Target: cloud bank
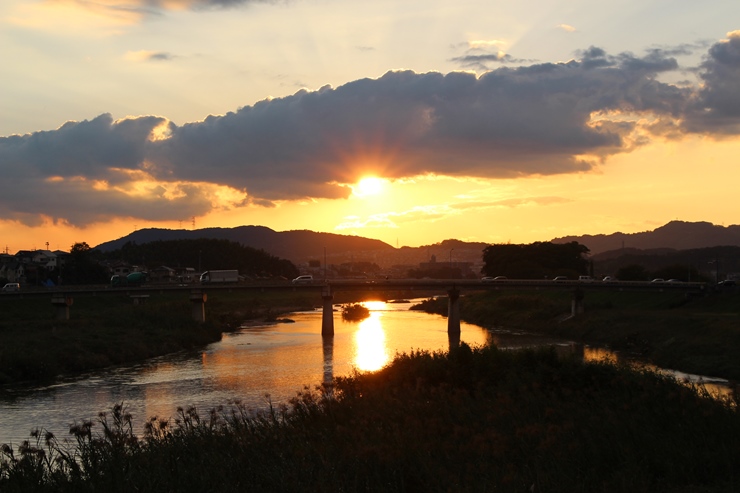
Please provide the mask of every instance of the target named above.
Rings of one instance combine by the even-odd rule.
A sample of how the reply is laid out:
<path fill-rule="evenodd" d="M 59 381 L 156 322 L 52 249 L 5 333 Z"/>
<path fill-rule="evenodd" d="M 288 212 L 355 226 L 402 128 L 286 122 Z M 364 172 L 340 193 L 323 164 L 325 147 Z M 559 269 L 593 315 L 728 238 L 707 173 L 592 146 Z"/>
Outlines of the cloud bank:
<path fill-rule="evenodd" d="M 660 81 L 660 75 L 680 69 L 670 50 L 654 49 L 640 57 L 627 53 L 611 55 L 596 47 L 587 48 L 573 61 L 498 68 L 478 76 L 468 73 L 416 73 L 409 71 L 388 72 L 379 79 L 361 79 L 336 88 L 324 87 L 316 91 L 302 90 L 292 96 L 262 101 L 221 116 L 211 116 L 203 121 L 179 125 L 158 116 L 142 116 L 116 120 L 106 114 L 82 122 L 68 122 L 56 130 L 0 138 L 0 211 L 4 218 L 35 225 L 45 217 L 80 226 L 121 216 L 154 220 L 174 220 L 204 214 L 218 207 L 268 206 L 278 201 L 317 198 L 342 199 L 352 191 L 347 185 L 368 172 L 394 179 L 428 174 L 493 178 L 585 172 L 608 161 L 613 154 L 627 152 L 654 139 L 699 134 L 721 138 L 740 134 L 740 31 L 710 47 L 697 71 L 701 84 L 689 88 Z"/>

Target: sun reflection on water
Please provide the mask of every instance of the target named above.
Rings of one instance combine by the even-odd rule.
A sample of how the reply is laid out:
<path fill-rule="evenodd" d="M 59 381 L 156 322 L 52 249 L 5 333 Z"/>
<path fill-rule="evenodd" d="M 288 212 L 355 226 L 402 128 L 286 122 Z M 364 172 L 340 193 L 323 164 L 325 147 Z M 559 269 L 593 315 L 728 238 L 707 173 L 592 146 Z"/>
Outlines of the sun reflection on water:
<path fill-rule="evenodd" d="M 371 311 L 370 317 L 365 319 L 358 324 L 358 328 L 354 335 L 355 351 L 354 365 L 361 371 L 375 371 L 380 369 L 389 362 L 389 358 L 388 349 L 386 345 L 386 336 L 381 322 L 382 312 Z"/>
<path fill-rule="evenodd" d="M 369 310 L 371 311 L 375 311 L 382 310 L 386 309 L 386 302 L 382 301 L 365 301 L 361 303 L 364 306 Z"/>

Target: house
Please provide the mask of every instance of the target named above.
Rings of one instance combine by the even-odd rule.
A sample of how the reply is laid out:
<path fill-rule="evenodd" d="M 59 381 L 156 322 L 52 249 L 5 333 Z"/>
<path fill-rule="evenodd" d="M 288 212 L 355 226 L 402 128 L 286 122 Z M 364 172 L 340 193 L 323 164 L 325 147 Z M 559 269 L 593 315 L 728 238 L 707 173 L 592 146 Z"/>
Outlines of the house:
<path fill-rule="evenodd" d="M 14 261 L 7 262 L 3 262 L 0 266 L 0 278 L 3 278 L 7 280 L 7 282 L 20 282 L 25 281 L 25 267 L 22 262 Z"/>
<path fill-rule="evenodd" d="M 165 266 L 160 266 L 149 271 L 149 279 L 153 282 L 165 282 L 176 281 L 177 277 L 175 269 Z"/>
<path fill-rule="evenodd" d="M 181 283 L 189 283 L 194 282 L 199 279 L 200 273 L 196 273 L 194 268 L 190 267 L 178 269 L 177 274 L 177 281 Z"/>

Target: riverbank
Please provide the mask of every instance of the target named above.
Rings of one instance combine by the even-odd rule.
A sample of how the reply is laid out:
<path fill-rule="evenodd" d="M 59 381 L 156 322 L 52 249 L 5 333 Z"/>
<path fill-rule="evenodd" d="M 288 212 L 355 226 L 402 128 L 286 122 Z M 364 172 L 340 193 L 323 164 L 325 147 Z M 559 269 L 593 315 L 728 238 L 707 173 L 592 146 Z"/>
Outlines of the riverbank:
<path fill-rule="evenodd" d="M 135 362 L 175 352 L 200 348 L 221 338 L 223 333 L 235 330 L 246 322 L 269 322 L 290 311 L 313 309 L 321 297 L 310 293 L 238 293 L 220 292 L 209 295 L 206 323 L 198 323 L 193 320 L 187 293 L 153 293 L 144 304 L 135 305 L 124 292 L 119 296 L 77 296 L 71 308 L 69 320 L 55 320 L 53 310 L 47 298 L 20 298 L 2 301 L 3 316 L 0 322 L 0 385 L 46 382 L 63 375 L 70 375 L 107 367 Z"/>
<path fill-rule="evenodd" d="M 209 290 L 206 305 L 206 323 L 193 322 L 188 292 L 153 291 L 143 304 L 135 305 L 124 290 L 119 295 L 93 296 L 76 296 L 70 310 L 70 320 L 56 321 L 48 298 L 1 298 L 0 305 L 4 315 L 0 320 L 0 385 L 34 384 L 51 381 L 58 377 L 78 374 L 92 370 L 136 362 L 180 351 L 195 350 L 220 340 L 222 335 L 245 326 L 253 326 L 276 322 L 284 314 L 297 311 L 311 310 L 323 306 L 320 291 L 245 291 Z M 342 292 L 334 295 L 335 305 L 369 299 L 377 299 L 378 293 Z M 415 294 L 422 297 L 428 293 L 388 293 L 395 300 Z"/>
<path fill-rule="evenodd" d="M 668 378 L 601 363 L 586 363 L 558 356 L 554 350 L 500 351 L 493 347 L 473 348 L 464 345 L 449 352 L 402 355 L 381 371 L 336 379 L 334 387 L 300 393 L 291 403 L 256 416 L 238 405 L 199 415 L 195 409 L 182 409 L 174 421 L 151 420 L 144 437 L 134 436 L 126 408 L 118 405 L 98 422 L 80 423 L 73 428 L 73 448 L 41 429 L 29 443 L 15 451 L 5 446 L 0 452 L 0 490 L 7 492 L 43 491 L 50 492 L 206 491 L 323 492 L 477 491 L 575 493 L 683 493 L 736 492 L 740 486 L 736 460 L 740 453 L 740 413 L 730 402 L 706 398 Z"/>
<path fill-rule="evenodd" d="M 737 357 L 740 352 L 740 290 L 729 290 L 698 297 L 686 297 L 683 293 L 655 292 L 586 291 L 584 301 L 584 313 L 568 319 L 572 292 L 514 290 L 481 292 L 461 297 L 461 317 L 464 321 L 488 328 L 504 328 L 527 331 L 606 347 L 653 363 L 659 366 L 689 373 L 740 380 L 740 361 Z M 424 302 L 420 308 L 428 312 L 447 315 L 447 298 Z"/>

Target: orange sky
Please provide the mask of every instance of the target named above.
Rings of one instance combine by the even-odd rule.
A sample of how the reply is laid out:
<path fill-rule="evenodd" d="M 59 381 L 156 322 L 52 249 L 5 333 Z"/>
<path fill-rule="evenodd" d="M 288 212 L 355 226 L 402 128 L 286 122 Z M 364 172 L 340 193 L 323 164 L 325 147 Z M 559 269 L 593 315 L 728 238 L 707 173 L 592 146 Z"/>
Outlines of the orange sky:
<path fill-rule="evenodd" d="M 22 249 L 65 249 L 82 240 L 93 246 L 150 227 L 181 229 L 262 225 L 278 231 L 305 229 L 376 238 L 395 246 L 421 246 L 453 238 L 469 241 L 525 243 L 569 235 L 648 231 L 675 219 L 737 225 L 739 212 L 730 199 L 740 178 L 736 163 L 740 130 L 740 36 L 733 23 L 740 15 L 740 4 L 715 0 L 660 10 L 654 2 L 625 1 L 606 6 L 584 1 L 535 1 L 502 7 L 480 0 L 458 5 L 440 1 L 294 2 L 283 5 L 237 1 L 227 6 L 214 0 L 35 1 L 9 0 L 0 6 L 0 37 L 6 74 L 0 82 L 0 239 L 9 254 Z"/>

